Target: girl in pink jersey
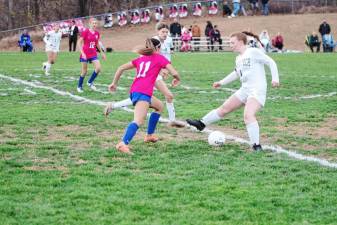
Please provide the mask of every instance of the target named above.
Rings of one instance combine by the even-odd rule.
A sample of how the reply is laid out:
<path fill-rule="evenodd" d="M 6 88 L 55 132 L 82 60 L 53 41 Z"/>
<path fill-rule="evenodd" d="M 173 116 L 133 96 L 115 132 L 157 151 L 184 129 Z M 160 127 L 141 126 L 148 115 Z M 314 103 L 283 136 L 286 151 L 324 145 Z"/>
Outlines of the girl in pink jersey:
<path fill-rule="evenodd" d="M 81 34 L 79 41 L 79 45 L 81 50 L 80 61 L 82 63 L 82 67 L 81 74 L 79 78 L 77 90 L 79 93 L 83 93 L 83 84 L 84 78 L 87 73 L 87 67 L 88 63 L 93 63 L 94 67 L 94 71 L 91 76 L 87 83 L 87 84 L 92 90 L 96 90 L 96 87 L 94 85 L 94 81 L 101 70 L 101 66 L 97 56 L 96 46 L 100 52 L 104 61 L 106 58 L 106 56 L 100 44 L 99 45 L 100 35 L 97 29 L 97 21 L 94 17 L 89 20 L 89 29 L 85 29 Z"/>
<path fill-rule="evenodd" d="M 116 145 L 116 149 L 124 153 L 132 154 L 128 145 L 136 133 L 140 125 L 144 122 L 149 108 L 152 108 L 156 111 L 151 113 L 149 120 L 147 134 L 144 140 L 146 142 L 155 142 L 159 139 L 154 135 L 155 129 L 160 117 L 160 115 L 163 109 L 163 104 L 160 100 L 153 96 L 153 91 L 156 80 L 161 70 L 165 68 L 171 73 L 174 78 L 172 82 L 172 86 L 176 86 L 180 83 L 180 78 L 177 72 L 166 58 L 159 54 L 161 44 L 159 40 L 153 38 L 146 40 L 146 47 L 142 49 L 138 50 L 138 52 L 141 56 L 119 67 L 115 74 L 113 81 L 109 86 L 109 91 L 116 91 L 118 82 L 123 72 L 131 69 L 136 68 L 137 72 L 136 76 L 130 88 L 130 99 L 135 107 L 134 114 L 134 121 L 129 124 L 126 130 L 121 142 Z"/>

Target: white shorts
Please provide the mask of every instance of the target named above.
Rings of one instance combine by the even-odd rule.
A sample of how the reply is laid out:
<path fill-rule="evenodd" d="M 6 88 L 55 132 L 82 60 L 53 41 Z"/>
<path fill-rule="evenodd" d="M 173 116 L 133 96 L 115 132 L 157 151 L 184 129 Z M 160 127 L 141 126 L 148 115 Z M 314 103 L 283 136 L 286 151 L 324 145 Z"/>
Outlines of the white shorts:
<path fill-rule="evenodd" d="M 246 103 L 248 98 L 254 98 L 263 106 L 265 105 L 266 97 L 266 90 L 249 89 L 241 88 L 234 93 L 234 94 L 241 102 L 245 104 Z"/>
<path fill-rule="evenodd" d="M 50 47 L 46 47 L 46 51 L 45 49 L 46 52 L 51 52 L 58 53 L 59 51 L 59 49 L 58 48 Z"/>

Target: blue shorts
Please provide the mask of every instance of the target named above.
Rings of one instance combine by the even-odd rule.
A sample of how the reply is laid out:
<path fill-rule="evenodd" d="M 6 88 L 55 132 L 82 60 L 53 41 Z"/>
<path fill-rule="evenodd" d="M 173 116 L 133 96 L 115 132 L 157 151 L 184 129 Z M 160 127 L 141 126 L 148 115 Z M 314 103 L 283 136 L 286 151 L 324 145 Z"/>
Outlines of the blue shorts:
<path fill-rule="evenodd" d="M 84 58 L 80 57 L 80 62 L 91 63 L 93 62 L 91 61 L 98 60 L 98 57 L 96 56 L 93 57 L 88 59 L 82 59 Z"/>
<path fill-rule="evenodd" d="M 130 94 L 130 98 L 131 100 L 133 105 L 135 106 L 138 101 L 144 101 L 149 103 L 150 105 L 151 103 L 151 96 L 149 96 L 145 94 L 137 92 L 134 92 Z"/>

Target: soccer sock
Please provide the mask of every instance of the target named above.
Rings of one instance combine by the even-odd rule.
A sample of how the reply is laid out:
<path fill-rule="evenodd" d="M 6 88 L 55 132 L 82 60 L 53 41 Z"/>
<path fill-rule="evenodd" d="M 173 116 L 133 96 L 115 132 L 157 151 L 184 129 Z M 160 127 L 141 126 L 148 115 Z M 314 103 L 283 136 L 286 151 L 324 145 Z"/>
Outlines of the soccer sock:
<path fill-rule="evenodd" d="M 51 67 L 51 65 L 47 60 L 46 65 L 46 71 L 49 72 Z"/>
<path fill-rule="evenodd" d="M 128 126 L 125 131 L 125 133 L 122 140 L 123 140 L 123 141 L 127 146 L 130 143 L 136 133 L 139 128 L 139 127 L 135 122 L 131 122 Z"/>
<path fill-rule="evenodd" d="M 166 102 L 167 112 L 168 110 L 169 120 L 171 121 L 175 121 L 175 110 L 173 102 L 172 103 Z"/>
<path fill-rule="evenodd" d="M 92 84 L 96 78 L 98 74 L 98 72 L 97 74 L 95 70 L 94 70 L 89 80 L 88 81 L 89 84 Z"/>
<path fill-rule="evenodd" d="M 206 125 L 208 125 L 217 121 L 221 120 L 222 118 L 218 115 L 217 110 L 213 110 L 210 112 L 201 119 L 202 122 Z"/>
<path fill-rule="evenodd" d="M 156 126 L 159 120 L 160 116 L 160 114 L 155 112 L 152 112 L 149 119 L 148 126 L 147 134 L 153 134 L 155 132 Z"/>
<path fill-rule="evenodd" d="M 246 127 L 251 144 L 260 144 L 259 139 L 259 126 L 257 121 L 253 122 L 248 124 L 246 124 Z"/>
<path fill-rule="evenodd" d="M 119 108 L 132 105 L 132 102 L 130 98 L 127 98 L 127 99 L 114 103 L 113 104 L 113 108 Z"/>
<path fill-rule="evenodd" d="M 84 79 L 84 76 L 80 76 L 79 78 L 78 85 L 79 88 L 82 88 Z"/>

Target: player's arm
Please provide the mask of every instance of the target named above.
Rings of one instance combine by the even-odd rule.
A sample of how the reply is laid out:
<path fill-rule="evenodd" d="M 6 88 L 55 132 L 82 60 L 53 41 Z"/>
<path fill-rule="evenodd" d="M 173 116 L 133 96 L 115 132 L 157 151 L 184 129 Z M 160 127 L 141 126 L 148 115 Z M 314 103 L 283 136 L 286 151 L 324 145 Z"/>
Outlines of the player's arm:
<path fill-rule="evenodd" d="M 129 62 L 129 63 L 124 64 L 119 67 L 116 72 L 114 78 L 112 82 L 109 86 L 108 88 L 110 92 L 112 92 L 116 91 L 118 83 L 119 80 L 125 70 L 129 70 L 134 68 L 135 66 L 131 63 L 133 62 Z"/>
<path fill-rule="evenodd" d="M 103 43 L 100 41 L 98 41 L 97 47 L 101 55 L 103 60 L 106 60 L 105 49 Z"/>
<path fill-rule="evenodd" d="M 265 64 L 269 66 L 271 72 L 272 78 L 272 86 L 274 87 L 278 87 L 280 85 L 279 78 L 278 69 L 276 64 L 274 60 L 270 57 L 262 52 L 258 50 L 257 49 L 255 56 L 256 54 L 256 57 Z"/>
<path fill-rule="evenodd" d="M 213 87 L 215 88 L 219 88 L 221 86 L 226 85 L 234 81 L 240 77 L 238 75 L 235 69 L 233 72 L 232 72 L 223 79 L 219 81 L 213 83 Z"/>
<path fill-rule="evenodd" d="M 49 35 L 47 32 L 43 38 L 43 40 L 46 45 L 50 45 L 49 40 Z"/>
<path fill-rule="evenodd" d="M 180 81 L 180 77 L 178 72 L 176 70 L 171 64 L 167 64 L 165 68 L 166 68 L 173 77 L 174 79 L 172 81 L 172 86 L 174 87 L 178 85 L 179 85 Z"/>
<path fill-rule="evenodd" d="M 83 37 L 80 37 L 78 41 L 78 46 L 81 52 L 82 57 L 85 59 L 86 59 L 86 56 L 83 50 L 84 41 Z"/>

